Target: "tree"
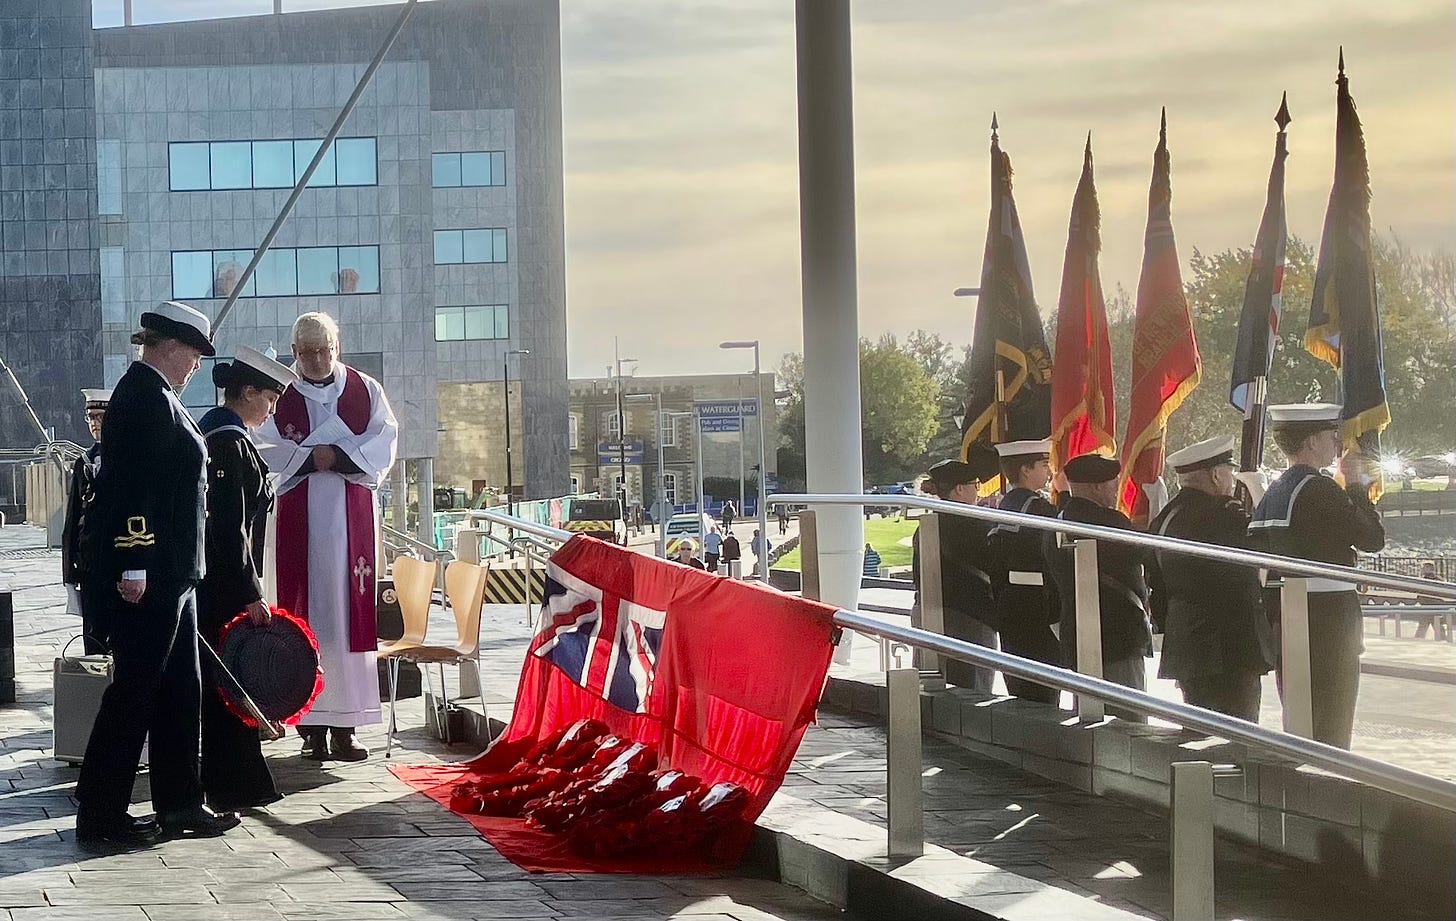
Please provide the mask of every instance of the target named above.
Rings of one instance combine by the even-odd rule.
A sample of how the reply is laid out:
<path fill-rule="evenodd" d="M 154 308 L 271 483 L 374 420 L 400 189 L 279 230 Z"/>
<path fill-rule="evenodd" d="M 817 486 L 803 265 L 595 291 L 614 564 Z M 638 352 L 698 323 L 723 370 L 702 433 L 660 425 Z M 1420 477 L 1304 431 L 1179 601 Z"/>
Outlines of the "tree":
<path fill-rule="evenodd" d="M 927 447 L 939 428 L 941 413 L 938 385 L 923 361 L 902 348 L 894 337 L 887 334 L 877 342 L 860 341 L 862 457 L 867 482 L 884 483 L 906 479 L 924 471 Z M 803 377 L 802 355 L 791 352 L 780 364 L 779 379 L 790 393 L 780 414 L 779 474 L 785 485 L 799 486 L 794 475 L 806 471 Z M 934 337 L 929 334 L 920 341 L 922 346 Z M 953 355 L 953 348 L 945 344 L 943 348 Z"/>

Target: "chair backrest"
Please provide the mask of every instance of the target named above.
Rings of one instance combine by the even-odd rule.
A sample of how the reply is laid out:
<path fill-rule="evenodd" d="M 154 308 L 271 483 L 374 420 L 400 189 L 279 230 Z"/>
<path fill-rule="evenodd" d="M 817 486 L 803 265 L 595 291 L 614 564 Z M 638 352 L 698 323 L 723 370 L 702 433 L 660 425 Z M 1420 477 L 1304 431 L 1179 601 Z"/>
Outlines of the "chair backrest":
<path fill-rule="evenodd" d="M 446 566 L 445 577 L 446 593 L 455 618 L 457 633 L 457 649 L 463 656 L 473 656 L 479 647 L 482 610 L 489 569 L 484 565 L 480 565 L 457 559 Z"/>
<path fill-rule="evenodd" d="M 403 619 L 404 631 L 401 642 L 423 645 L 428 624 L 429 612 L 437 571 L 437 563 L 401 554 L 394 559 L 392 566 L 394 586 Z"/>

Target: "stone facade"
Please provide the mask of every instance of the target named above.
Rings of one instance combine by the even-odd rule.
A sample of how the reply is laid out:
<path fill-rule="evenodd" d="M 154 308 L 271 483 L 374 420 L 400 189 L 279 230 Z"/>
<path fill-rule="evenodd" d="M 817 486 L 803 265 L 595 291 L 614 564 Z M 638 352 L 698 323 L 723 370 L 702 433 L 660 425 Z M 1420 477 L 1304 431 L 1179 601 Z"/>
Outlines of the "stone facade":
<path fill-rule="evenodd" d="M 661 394 L 663 414 L 683 414 L 664 426 L 663 470 L 676 481 L 668 486 L 675 505 L 696 502 L 694 403 L 704 401 L 753 401 L 757 396 L 753 375 L 727 374 L 623 378 L 623 393 Z M 570 402 L 571 472 L 574 490 L 612 495 L 622 466 L 618 461 L 601 462 L 598 449 L 602 443 L 616 443 L 616 381 L 609 379 L 572 379 Z M 629 503 L 641 502 L 650 509 L 656 502 L 657 442 L 653 424 L 655 401 L 624 401 L 626 441 L 642 441 L 642 461 L 630 460 L 625 464 Z M 724 477 L 737 479 L 740 468 L 740 440 L 737 432 L 716 432 L 702 435 L 703 478 Z M 774 374 L 767 372 L 760 375 L 767 446 L 765 461 L 771 480 L 776 474 L 777 421 Z M 751 415 L 743 418 L 742 468 L 745 479 L 751 479 L 758 460 L 758 424 Z"/>
<path fill-rule="evenodd" d="M 99 323 L 100 299 L 97 257 L 96 120 L 92 74 L 93 38 L 89 0 L 20 0 L 0 4 L 0 353 L 26 391 L 39 418 L 61 438 L 81 441 L 86 435 L 79 389 L 102 384 L 101 348 L 95 334 Z M 43 440 L 8 380 L 0 388 L 0 447 L 29 448 Z"/>

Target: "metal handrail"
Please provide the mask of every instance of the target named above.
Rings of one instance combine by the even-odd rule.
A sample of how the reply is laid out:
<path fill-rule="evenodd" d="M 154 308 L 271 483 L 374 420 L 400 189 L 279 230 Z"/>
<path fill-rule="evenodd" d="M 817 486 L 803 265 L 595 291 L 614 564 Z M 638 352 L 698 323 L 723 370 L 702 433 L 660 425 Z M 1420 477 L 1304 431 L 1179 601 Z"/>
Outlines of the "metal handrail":
<path fill-rule="evenodd" d="M 1060 519 L 914 496 L 823 494 L 776 494 L 768 497 L 767 502 L 815 505 L 886 505 L 940 512 L 995 523 L 1062 533 L 1075 537 L 1112 541 L 1183 554 L 1226 563 L 1276 570 L 1284 575 L 1333 579 L 1456 599 L 1456 584 L 1364 570 L 1352 567 L 1316 562 L 1256 551 Z"/>
<path fill-rule="evenodd" d="M 989 666 L 1008 674 L 1105 700 L 1138 712 L 1158 716 L 1188 728 L 1267 750 L 1288 758 L 1441 809 L 1456 812 L 1456 784 L 1349 751 L 1186 704 L 1168 701 L 1129 687 L 910 626 L 892 624 L 858 611 L 839 609 L 834 616 L 835 625 L 941 654 L 971 664 Z M 563 542 L 576 535 L 572 532 L 524 521 L 503 512 L 476 510 L 472 515 L 546 539 Z M 1019 524 L 1022 517 L 1043 522 L 1058 520 L 998 512 Z M 767 501 L 814 501 L 820 497 L 773 497 Z M 1124 535 L 1114 529 L 1094 528 L 1116 537 Z M 1172 541 L 1201 549 L 1206 546 L 1189 541 Z M 1265 554 L 1257 554 L 1279 562 L 1286 558 Z"/>
<path fill-rule="evenodd" d="M 382 525 L 382 532 L 388 539 L 428 554 L 431 560 L 447 557 L 454 558 L 450 551 L 437 548 L 389 525 Z"/>
<path fill-rule="evenodd" d="M 909 626 L 895 625 L 859 612 L 840 609 L 833 618 L 837 625 L 931 651 L 968 663 L 993 667 L 1005 673 L 1095 697 L 1127 708 L 1163 718 L 1187 728 L 1269 750 L 1288 758 L 1456 813 L 1456 784 L 1379 760 L 1190 705 L 1164 700 L 1122 685 Z"/>

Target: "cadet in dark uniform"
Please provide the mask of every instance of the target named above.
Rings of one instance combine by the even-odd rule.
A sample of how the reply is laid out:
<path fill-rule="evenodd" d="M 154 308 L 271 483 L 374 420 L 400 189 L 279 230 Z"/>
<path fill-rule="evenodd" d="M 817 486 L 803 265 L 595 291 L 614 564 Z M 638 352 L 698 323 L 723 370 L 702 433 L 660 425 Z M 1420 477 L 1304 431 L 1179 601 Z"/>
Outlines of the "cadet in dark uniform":
<path fill-rule="evenodd" d="M 74 597 L 74 606 L 81 614 L 84 651 L 89 655 L 109 651 L 110 612 L 116 589 L 95 575 L 95 525 L 89 518 L 94 501 L 95 481 L 100 465 L 101 430 L 112 391 L 103 389 L 84 389 L 85 418 L 94 443 L 75 463 L 72 470 L 62 538 L 62 558 L 63 580 Z"/>
<path fill-rule="evenodd" d="M 1151 655 L 1151 632 L 1147 614 L 1148 594 L 1144 572 L 1147 551 L 1130 544 L 1107 540 L 1098 542 L 1103 679 L 1140 690 L 1146 690 L 1146 658 Z M 1117 509 L 1119 464 L 1116 460 L 1089 453 L 1069 460 L 1064 467 L 1070 492 L 1057 517 L 1069 521 L 1135 531 L 1132 521 Z M 1077 665 L 1075 573 L 1072 546 L 1059 546 L 1056 533 L 1045 532 L 1042 539 L 1043 554 L 1060 598 L 1059 636 L 1064 666 L 1075 669 Z M 1122 718 L 1145 723 L 1146 716 L 1108 708 Z"/>
<path fill-rule="evenodd" d="M 1330 404 L 1294 404 L 1268 407 L 1269 421 L 1274 440 L 1290 460 L 1290 467 L 1272 483 L 1257 507 L 1249 527 L 1256 549 L 1297 558 L 1349 566 L 1356 564 L 1357 551 L 1379 552 L 1386 542 L 1381 517 L 1368 496 L 1369 477 L 1345 464 L 1347 483 L 1344 488 L 1321 470 L 1333 464 L 1341 451 L 1340 422 L 1341 406 Z M 1343 581 L 1308 579 L 1309 636 L 1314 739 L 1349 749 L 1359 684 L 1359 660 L 1363 647 L 1363 621 L 1355 585 Z"/>
<path fill-rule="evenodd" d="M 1054 665 L 1061 665 L 1059 642 L 1051 626 L 1059 617 L 1059 601 L 1045 574 L 1045 562 L 1042 552 L 1042 537 L 1046 532 L 1009 525 L 999 525 L 992 529 L 988 539 L 995 566 L 993 574 L 1002 651 Z M 1049 454 L 1051 446 L 1050 440 L 1009 442 L 996 445 L 1002 476 L 1009 489 L 1000 502 L 1000 510 L 1054 517 L 1057 511 L 1042 492 L 1050 481 Z M 1059 690 L 1008 675 L 1004 677 L 1009 695 L 1056 705 L 1060 696 Z"/>
<path fill-rule="evenodd" d="M 118 592 L 111 646 L 115 661 L 114 680 L 106 691 L 91 734 L 77 787 L 77 840 L 84 844 L 144 845 L 154 842 L 160 834 L 218 835 L 239 823 L 236 816 L 217 816 L 204 806 L 199 774 L 200 687 L 194 586 L 203 574 L 203 530 L 206 451 L 202 436 L 176 395 L 200 365 L 200 356 L 214 354 L 207 317 L 184 304 L 169 302 L 141 315 L 141 330 L 132 336 L 142 350 L 115 388 L 104 425 L 105 455 L 96 484 L 97 575 Z M 131 819 L 127 812 L 143 740 L 150 731 L 150 780 L 157 821 Z"/>
<path fill-rule="evenodd" d="M 1250 721 L 1258 722 L 1262 676 L 1273 668 L 1274 648 L 1256 568 L 1220 563 L 1175 553 L 1157 552 L 1149 577 L 1155 619 L 1165 624 L 1159 677 L 1175 679 L 1188 703 Z M 1247 547 L 1249 515 L 1234 497 L 1235 478 L 1234 439 L 1227 436 L 1204 440 L 1167 456 L 1179 478 L 1180 491 L 1150 523 L 1149 532 L 1165 536 L 1235 547 Z"/>
<path fill-rule="evenodd" d="M 990 526 L 981 520 L 955 515 L 938 515 L 943 615 L 945 635 L 994 649 L 997 647 L 996 626 L 997 613 L 989 568 L 987 537 Z M 930 468 L 929 477 L 921 486 L 922 491 L 948 501 L 974 505 L 978 500 L 977 482 L 991 480 L 997 472 L 993 454 L 989 464 L 983 456 L 975 466 L 956 460 L 941 461 Z M 992 693 L 995 670 L 945 658 L 945 678 L 949 683 L 985 695 Z M 919 603 L 920 569 L 919 531 L 912 542 L 912 571 Z"/>
<path fill-rule="evenodd" d="M 267 520 L 275 499 L 267 466 L 247 435 L 249 430 L 257 429 L 272 413 L 281 394 L 298 377 L 291 369 L 251 348 L 242 345 L 231 363 L 218 363 L 212 370 L 213 384 L 224 391 L 224 404 L 207 412 L 199 424 L 208 444 L 208 475 L 206 541 L 206 574 L 197 588 L 199 634 L 218 650 L 223 626 L 245 611 L 256 625 L 266 625 L 272 615 L 263 597 L 262 576 Z M 201 720 L 201 778 L 208 803 L 215 811 L 228 812 L 264 806 L 281 798 L 264 758 L 257 728 L 248 726 L 227 708 L 218 689 L 224 680 L 211 656 L 204 657 Z"/>

